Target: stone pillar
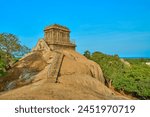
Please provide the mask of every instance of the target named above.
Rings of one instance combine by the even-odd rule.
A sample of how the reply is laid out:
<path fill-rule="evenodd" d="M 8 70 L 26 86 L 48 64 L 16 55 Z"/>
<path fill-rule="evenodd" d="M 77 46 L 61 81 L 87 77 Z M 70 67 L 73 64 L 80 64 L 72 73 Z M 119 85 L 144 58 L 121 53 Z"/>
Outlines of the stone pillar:
<path fill-rule="evenodd" d="M 67 32 L 67 38 L 68 44 L 70 42 L 69 39 L 69 32 Z"/>
<path fill-rule="evenodd" d="M 55 34 L 56 32 L 56 37 L 55 41 L 57 44 L 58 40 L 58 32 L 56 30 Z"/>
<path fill-rule="evenodd" d="M 59 43 L 61 39 L 60 38 L 60 29 L 58 32 L 58 37 Z"/>
<path fill-rule="evenodd" d="M 59 42 L 59 33 L 57 29 L 57 42 Z"/>
<path fill-rule="evenodd" d="M 65 32 L 65 42 L 67 43 L 68 42 L 67 39 L 67 32 Z"/>
<path fill-rule="evenodd" d="M 54 30 L 52 30 L 52 43 L 54 43 Z"/>
<path fill-rule="evenodd" d="M 52 38 L 53 34 L 52 33 L 52 29 L 51 32 L 51 44 L 52 42 Z"/>
<path fill-rule="evenodd" d="M 65 44 L 67 41 L 67 36 L 65 31 Z"/>
<path fill-rule="evenodd" d="M 64 43 L 65 39 L 65 35 L 63 31 L 62 36 L 62 40 Z"/>
<path fill-rule="evenodd" d="M 60 38 L 62 41 L 62 32 L 60 32 Z"/>
<path fill-rule="evenodd" d="M 50 31 L 50 40 L 52 40 L 52 31 Z"/>
<path fill-rule="evenodd" d="M 46 32 L 45 36 L 47 44 L 48 43 L 49 44 L 50 43 L 49 36 L 49 32 Z"/>
<path fill-rule="evenodd" d="M 54 29 L 53 31 L 53 43 L 54 43 L 56 39 L 56 34 Z"/>

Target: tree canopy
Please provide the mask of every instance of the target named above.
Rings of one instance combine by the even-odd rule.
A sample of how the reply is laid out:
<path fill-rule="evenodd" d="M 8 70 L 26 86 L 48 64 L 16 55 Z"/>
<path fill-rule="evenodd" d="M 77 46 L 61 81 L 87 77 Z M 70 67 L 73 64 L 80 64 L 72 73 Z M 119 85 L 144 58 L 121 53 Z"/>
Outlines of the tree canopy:
<path fill-rule="evenodd" d="M 89 50 L 86 50 L 83 55 L 87 58 L 90 59 L 91 54 Z"/>
<path fill-rule="evenodd" d="M 7 63 L 11 61 L 12 59 L 16 57 L 20 57 L 29 52 L 30 50 L 29 48 L 24 45 L 21 45 L 21 44 L 17 36 L 14 35 L 9 33 L 1 33 L 0 36 L 0 59 L 5 59 L 5 60 Z"/>

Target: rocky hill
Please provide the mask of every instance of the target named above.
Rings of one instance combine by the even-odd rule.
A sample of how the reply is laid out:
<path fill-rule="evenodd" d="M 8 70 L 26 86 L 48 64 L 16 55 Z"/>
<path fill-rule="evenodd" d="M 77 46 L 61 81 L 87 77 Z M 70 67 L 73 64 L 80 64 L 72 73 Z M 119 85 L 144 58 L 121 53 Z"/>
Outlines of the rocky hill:
<path fill-rule="evenodd" d="M 63 26 L 56 24 L 44 28 L 45 35 L 44 39 L 39 40 L 35 48 L 28 54 L 22 58 L 16 63 L 12 67 L 8 72 L 7 76 L 1 78 L 0 83 L 0 89 L 1 93 L 0 95 L 0 99 L 127 99 L 127 98 L 117 93 L 117 94 L 105 86 L 105 80 L 103 76 L 102 70 L 98 64 L 86 58 L 75 51 L 76 44 L 70 41 L 70 30 Z"/>
<path fill-rule="evenodd" d="M 105 79 L 104 79 L 102 71 L 98 64 L 94 62 L 89 60 L 83 56 L 76 52 L 72 50 L 65 50 L 60 52 L 64 55 L 60 70 L 59 71 L 57 79 L 54 77 L 49 77 L 49 72 L 50 68 L 55 60 L 56 60 L 56 53 L 58 53 L 59 52 L 44 50 L 35 50 L 30 53 L 21 59 L 16 63 L 14 65 L 6 77 L 1 80 L 1 86 L 0 84 L 1 92 L 0 99 L 129 99 L 119 94 L 114 92 L 105 86 Z"/>

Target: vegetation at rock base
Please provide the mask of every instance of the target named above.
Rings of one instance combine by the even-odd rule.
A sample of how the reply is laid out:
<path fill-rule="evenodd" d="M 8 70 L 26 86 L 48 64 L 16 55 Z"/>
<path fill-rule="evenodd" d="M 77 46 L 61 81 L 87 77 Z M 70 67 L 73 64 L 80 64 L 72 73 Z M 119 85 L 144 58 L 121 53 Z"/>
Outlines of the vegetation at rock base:
<path fill-rule="evenodd" d="M 21 45 L 21 44 L 18 38 L 16 38 L 18 37 L 14 35 L 9 33 L 1 33 L 0 36 L 0 76 L 1 76 L 5 75 L 6 69 L 12 66 L 9 65 L 11 64 L 17 60 L 17 58 L 21 57 L 22 56 L 30 51 L 30 49 L 24 45 Z"/>
<path fill-rule="evenodd" d="M 4 76 L 5 72 L 4 69 L 5 65 L 3 61 L 1 59 L 0 61 L 0 76 Z"/>
<path fill-rule="evenodd" d="M 150 66 L 149 66 L 144 63 L 149 62 L 150 62 L 150 59 L 146 59 L 142 58 L 136 59 L 129 58 L 123 59 L 131 64 L 130 65 L 130 66 L 127 65 L 121 61 L 118 55 L 107 55 L 100 52 L 95 52 L 90 55 L 90 58 L 88 54 L 88 58 L 94 61 L 100 65 L 102 69 L 104 76 L 108 82 L 111 82 L 113 87 L 118 91 L 123 91 L 124 93 L 131 94 L 141 99 L 150 99 Z M 87 52 L 85 52 L 84 54 L 86 57 Z M 89 51 L 88 53 L 90 53 Z"/>

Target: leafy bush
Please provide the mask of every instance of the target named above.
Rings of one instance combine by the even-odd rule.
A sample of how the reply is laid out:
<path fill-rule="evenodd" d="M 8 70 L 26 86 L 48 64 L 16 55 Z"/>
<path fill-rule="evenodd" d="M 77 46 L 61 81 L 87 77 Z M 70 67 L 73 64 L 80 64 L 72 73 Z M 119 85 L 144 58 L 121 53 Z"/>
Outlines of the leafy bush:
<path fill-rule="evenodd" d="M 1 59 L 0 62 L 0 77 L 4 75 L 5 74 L 3 70 L 4 66 L 5 68 L 5 64 Z"/>
<path fill-rule="evenodd" d="M 129 93 L 134 95 L 135 96 L 140 98 L 141 99 L 150 99 L 150 66 L 149 66 L 144 63 L 150 61 L 150 59 L 135 59 L 129 58 L 131 59 L 124 59 L 130 63 L 130 66 L 127 65 L 123 63 L 120 59 L 118 55 L 113 55 L 115 56 L 109 55 L 107 55 L 100 52 L 94 52 L 90 57 L 90 59 L 96 62 L 101 66 L 104 76 L 108 81 L 112 81 L 112 84 L 115 89 L 119 91 L 124 91 L 125 93 Z"/>

